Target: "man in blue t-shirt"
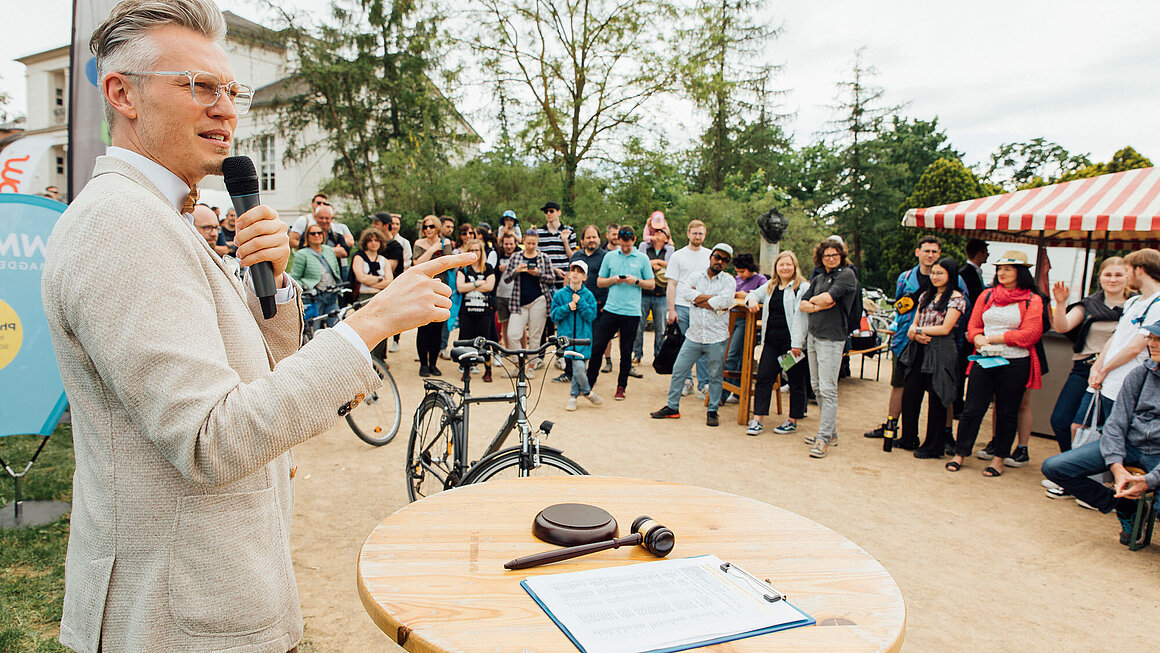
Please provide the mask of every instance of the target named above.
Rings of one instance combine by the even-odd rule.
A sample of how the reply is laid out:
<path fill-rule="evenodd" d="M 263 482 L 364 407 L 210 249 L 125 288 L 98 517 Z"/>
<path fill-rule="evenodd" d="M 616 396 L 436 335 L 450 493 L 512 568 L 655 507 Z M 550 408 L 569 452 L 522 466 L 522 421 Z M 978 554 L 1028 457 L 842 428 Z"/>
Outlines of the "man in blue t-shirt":
<path fill-rule="evenodd" d="M 614 399 L 623 401 L 631 364 L 632 349 L 641 312 L 642 290 L 652 290 L 656 284 L 649 258 L 635 247 L 635 232 L 631 227 L 623 226 L 618 231 L 618 249 L 607 253 L 602 260 L 597 279 L 598 287 L 609 289 L 603 312 L 597 320 L 594 330 L 593 352 L 601 352 L 618 332 L 620 337 L 620 364 L 617 388 Z M 600 373 L 600 360 L 598 354 L 590 359 L 587 373 L 590 387 L 594 385 Z"/>

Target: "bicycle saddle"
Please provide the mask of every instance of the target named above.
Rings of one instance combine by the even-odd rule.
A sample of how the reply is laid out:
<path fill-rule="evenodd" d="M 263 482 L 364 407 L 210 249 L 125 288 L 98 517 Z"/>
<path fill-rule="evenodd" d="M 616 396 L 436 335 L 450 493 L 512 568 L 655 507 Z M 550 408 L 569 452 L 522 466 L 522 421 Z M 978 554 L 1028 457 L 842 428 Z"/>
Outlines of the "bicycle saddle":
<path fill-rule="evenodd" d="M 456 347 L 451 349 L 450 354 L 451 358 L 461 365 L 469 365 L 482 364 L 484 360 L 479 350 L 472 347 Z"/>

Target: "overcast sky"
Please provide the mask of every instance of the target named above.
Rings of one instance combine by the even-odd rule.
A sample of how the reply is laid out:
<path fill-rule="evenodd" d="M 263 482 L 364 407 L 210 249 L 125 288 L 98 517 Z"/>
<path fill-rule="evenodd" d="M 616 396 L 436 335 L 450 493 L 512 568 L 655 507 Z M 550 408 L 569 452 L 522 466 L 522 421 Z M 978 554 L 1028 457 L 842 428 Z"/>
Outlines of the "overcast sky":
<path fill-rule="evenodd" d="M 847 78 L 857 48 L 865 46 L 864 62 L 880 71 L 875 83 L 885 89 L 887 103 L 905 104 L 904 115 L 931 120 L 935 116 L 970 165 L 986 160 L 999 143 L 1043 137 L 1073 151 L 1090 153 L 1094 160 L 1107 160 L 1118 148 L 1129 144 L 1153 160 L 1160 156 L 1160 50 L 1156 27 L 1160 22 L 1160 2 L 1131 1 L 1096 4 L 1071 0 L 978 0 L 970 3 L 921 0 L 820 0 L 813 2 L 768 3 L 767 16 L 785 30 L 769 48 L 769 62 L 785 66 L 774 86 L 787 90 L 782 109 L 795 115 L 785 123 L 799 143 L 809 142 L 831 117 L 837 81 Z M 10 26 L 0 44 L 0 88 L 13 96 L 12 110 L 25 112 L 24 69 L 14 58 L 66 44 L 70 33 L 71 0 L 40 0 L 24 8 L 17 29 Z M 486 107 L 477 106 L 489 96 L 470 87 L 461 90 L 465 113 L 489 141 Z M 249 19 L 262 18 L 252 0 L 220 0 L 221 6 Z M 669 140 L 682 144 L 701 124 L 697 116 L 687 115 L 675 121 L 685 128 Z M 323 7 L 324 0 L 286 0 L 289 5 Z"/>

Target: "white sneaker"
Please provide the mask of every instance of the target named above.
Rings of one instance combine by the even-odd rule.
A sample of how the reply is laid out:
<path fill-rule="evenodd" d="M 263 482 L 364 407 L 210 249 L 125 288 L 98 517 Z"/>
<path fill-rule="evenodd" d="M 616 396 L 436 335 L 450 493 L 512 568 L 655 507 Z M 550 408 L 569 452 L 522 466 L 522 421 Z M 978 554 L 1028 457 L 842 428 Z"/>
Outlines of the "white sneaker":
<path fill-rule="evenodd" d="M 400 351 L 400 346 L 398 342 L 396 342 L 392 339 L 389 344 L 388 348 L 388 352 L 392 353 Z"/>
<path fill-rule="evenodd" d="M 746 435 L 753 436 L 759 435 L 763 432 L 764 428 L 763 423 L 758 421 L 754 419 L 750 419 L 748 423 L 748 427 L 746 431 Z"/>
<path fill-rule="evenodd" d="M 695 395 L 697 399 L 704 399 L 705 397 L 705 392 L 706 392 L 704 388 L 698 388 L 696 391 L 696 395 Z"/>
<path fill-rule="evenodd" d="M 1063 489 L 1059 485 L 1048 479 L 1042 479 L 1040 485 L 1046 489 L 1051 490 L 1053 489 L 1058 490 Z"/>
<path fill-rule="evenodd" d="M 535 371 L 537 368 L 532 364 L 528 364 L 525 371 L 527 379 L 535 379 Z"/>
<path fill-rule="evenodd" d="M 682 397 L 687 396 L 692 392 L 693 388 L 693 383 L 691 378 L 686 378 L 683 385 L 681 393 Z"/>
<path fill-rule="evenodd" d="M 592 390 L 586 397 L 593 405 L 600 405 L 603 403 L 603 399 L 599 395 Z"/>
<path fill-rule="evenodd" d="M 822 458 L 826 456 L 828 452 L 829 445 L 826 438 L 815 438 L 813 445 L 809 452 L 809 456 L 813 458 Z"/>
<path fill-rule="evenodd" d="M 544 367 L 544 360 L 541 358 L 536 358 L 531 364 L 532 368 L 537 370 Z"/>
<path fill-rule="evenodd" d="M 573 411 L 577 410 L 577 397 L 570 397 L 567 402 L 566 407 L 566 411 Z"/>
<path fill-rule="evenodd" d="M 803 442 L 807 444 L 813 444 L 817 439 L 815 435 L 805 435 L 803 438 Z M 839 436 L 835 435 L 828 438 L 826 438 L 829 446 L 837 446 L 838 442 L 838 437 Z"/>
<path fill-rule="evenodd" d="M 556 358 L 554 365 L 558 370 L 565 371 L 565 360 L 562 358 Z"/>
<path fill-rule="evenodd" d="M 1076 504 L 1083 508 L 1094 511 L 1097 511 L 1098 509 L 1084 501 L 1079 499 L 1075 499 Z"/>

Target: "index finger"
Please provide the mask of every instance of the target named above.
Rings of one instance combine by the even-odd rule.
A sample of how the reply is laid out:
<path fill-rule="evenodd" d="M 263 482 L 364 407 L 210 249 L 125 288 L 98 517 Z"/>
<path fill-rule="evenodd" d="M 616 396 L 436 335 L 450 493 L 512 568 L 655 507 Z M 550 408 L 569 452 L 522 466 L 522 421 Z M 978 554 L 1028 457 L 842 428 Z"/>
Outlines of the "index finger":
<path fill-rule="evenodd" d="M 268 206 L 259 204 L 238 216 L 236 220 L 236 230 L 242 230 L 252 224 L 262 220 L 277 219 L 279 214 Z"/>
<path fill-rule="evenodd" d="M 475 262 L 477 258 L 476 254 L 468 252 L 455 255 L 446 255 L 412 266 L 411 270 L 419 272 L 429 277 L 433 277 L 453 268 L 461 267 Z"/>

